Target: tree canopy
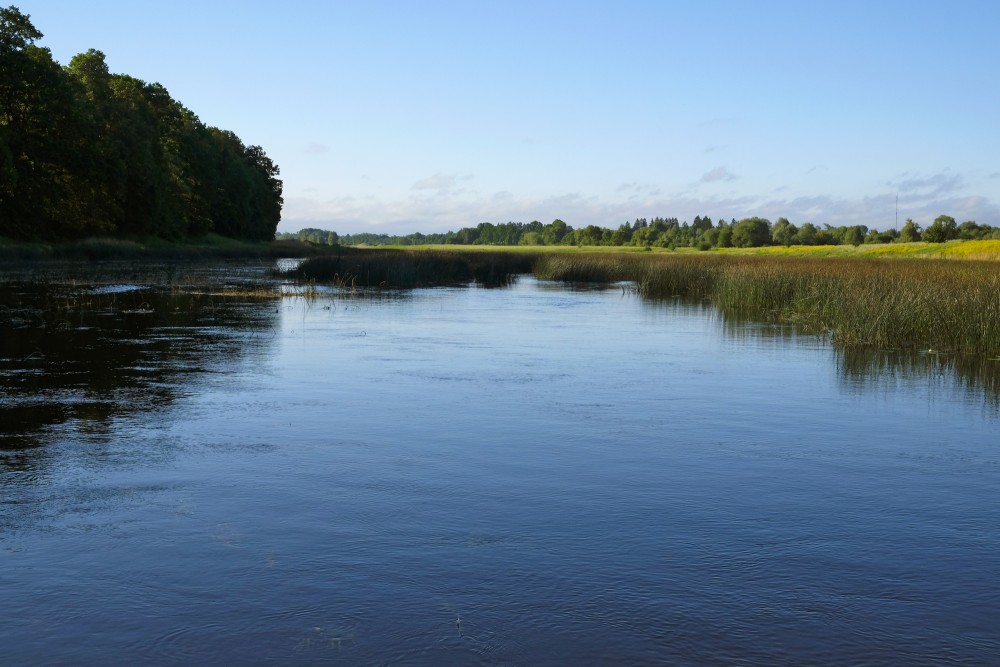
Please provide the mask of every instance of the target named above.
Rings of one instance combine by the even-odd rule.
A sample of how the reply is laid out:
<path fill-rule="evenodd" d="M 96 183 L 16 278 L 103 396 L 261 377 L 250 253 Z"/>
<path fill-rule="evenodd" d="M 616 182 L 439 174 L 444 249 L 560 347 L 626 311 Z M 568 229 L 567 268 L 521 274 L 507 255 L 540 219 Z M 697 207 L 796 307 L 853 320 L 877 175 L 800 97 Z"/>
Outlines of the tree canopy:
<path fill-rule="evenodd" d="M 312 228 L 293 233 L 277 234 L 278 238 L 293 238 L 328 245 L 424 245 L 445 244 L 468 245 L 527 245 L 540 246 L 563 245 L 641 246 L 650 247 L 693 247 L 701 249 L 736 247 L 882 244 L 897 242 L 993 239 L 1000 238 L 1000 228 L 969 221 L 956 225 L 953 217 L 942 215 L 922 234 L 919 225 L 908 219 L 901 229 L 889 228 L 883 231 L 861 225 L 819 227 L 809 221 L 797 226 L 781 216 L 773 224 L 765 218 L 753 217 L 727 222 L 721 219 L 713 226 L 710 216 L 696 216 L 693 223 L 681 222 L 676 218 L 642 218 L 623 223 L 614 229 L 591 225 L 576 230 L 559 218 L 546 225 L 536 221 L 529 223 L 512 222 L 495 224 L 487 222 L 445 233 L 397 235 L 368 233 L 339 235 L 335 232 Z"/>
<path fill-rule="evenodd" d="M 131 237 L 149 235 L 175 239 L 213 233 L 248 240 L 273 239 L 283 203 L 279 170 L 260 146 L 247 146 L 235 133 L 204 125 L 194 113 L 172 98 L 163 86 L 109 71 L 103 52 L 93 49 L 74 57 L 66 68 L 55 62 L 49 50 L 34 44 L 44 36 L 17 7 L 0 8 L 0 236 L 24 239 L 61 240 L 96 235 Z"/>

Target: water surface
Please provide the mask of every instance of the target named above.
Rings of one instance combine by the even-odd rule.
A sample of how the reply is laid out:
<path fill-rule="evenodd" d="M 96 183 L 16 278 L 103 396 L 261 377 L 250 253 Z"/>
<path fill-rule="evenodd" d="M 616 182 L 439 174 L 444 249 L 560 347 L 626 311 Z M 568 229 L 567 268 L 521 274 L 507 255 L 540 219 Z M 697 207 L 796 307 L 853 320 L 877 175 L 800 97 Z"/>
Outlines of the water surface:
<path fill-rule="evenodd" d="M 60 293 L 102 289 L 98 312 L 30 306 L 29 290 L 5 304 L 0 362 L 0 589 L 3 593 L 0 664 L 191 663 L 460 665 L 633 664 L 719 665 L 988 664 L 1000 653 L 1000 517 L 996 382 L 987 362 L 840 351 L 788 328 L 725 321 L 706 305 L 646 302 L 622 288 L 576 289 L 524 279 L 509 289 L 452 288 L 356 297 L 237 298 L 206 289 L 161 289 L 138 280 L 50 288 Z"/>

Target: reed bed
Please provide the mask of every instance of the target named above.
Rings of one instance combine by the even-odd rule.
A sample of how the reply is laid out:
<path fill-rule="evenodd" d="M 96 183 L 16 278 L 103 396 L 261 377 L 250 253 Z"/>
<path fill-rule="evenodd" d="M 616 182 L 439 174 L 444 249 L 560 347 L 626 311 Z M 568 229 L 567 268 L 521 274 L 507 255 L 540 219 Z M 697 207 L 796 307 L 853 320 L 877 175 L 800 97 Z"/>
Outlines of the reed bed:
<path fill-rule="evenodd" d="M 366 287 L 399 288 L 404 289 L 428 286 L 462 285 L 472 282 L 488 287 L 508 285 L 520 274 L 530 273 L 538 256 L 532 253 L 436 251 L 420 251 L 389 249 L 375 249 L 357 250 L 343 249 L 340 254 L 307 259 L 295 268 L 283 273 L 285 277 L 331 284 L 343 288 Z"/>
<path fill-rule="evenodd" d="M 986 355 L 992 358 L 1000 357 L 1000 274 L 995 263 L 971 260 L 900 261 L 865 258 L 818 258 L 738 255 L 591 255 L 543 255 L 534 266 L 538 278 L 572 281 L 634 281 L 640 294 L 652 298 L 681 297 L 709 300 L 729 315 L 768 321 L 796 323 L 813 332 L 831 335 L 834 341 L 845 346 L 869 346 L 884 349 L 928 349 Z"/>

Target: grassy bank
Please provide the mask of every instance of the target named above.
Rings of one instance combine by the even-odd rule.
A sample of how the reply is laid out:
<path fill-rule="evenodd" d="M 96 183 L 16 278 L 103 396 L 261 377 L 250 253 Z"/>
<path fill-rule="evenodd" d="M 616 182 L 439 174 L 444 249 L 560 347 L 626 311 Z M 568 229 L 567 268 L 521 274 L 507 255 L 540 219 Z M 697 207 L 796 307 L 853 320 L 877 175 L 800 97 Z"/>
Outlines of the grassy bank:
<path fill-rule="evenodd" d="M 870 258 L 817 258 L 723 254 L 699 255 L 580 255 L 545 255 L 535 264 L 535 275 L 544 279 L 602 281 L 634 280 L 641 295 L 657 298 L 677 296 L 709 300 L 731 316 L 770 321 L 796 323 L 813 332 L 830 334 L 836 343 L 848 346 L 871 346 L 885 349 L 918 348 L 1000 356 L 1000 274 L 995 263 L 983 261 L 902 262 Z"/>
<path fill-rule="evenodd" d="M 95 238 L 58 244 L 18 242 L 0 238 L 0 261 L 88 260 L 155 259 L 216 259 L 306 257 L 318 254 L 320 250 L 309 244 L 296 241 L 279 241 L 259 243 L 245 242 L 211 234 L 198 240 L 173 242 L 155 238 L 130 240 L 107 238 Z"/>

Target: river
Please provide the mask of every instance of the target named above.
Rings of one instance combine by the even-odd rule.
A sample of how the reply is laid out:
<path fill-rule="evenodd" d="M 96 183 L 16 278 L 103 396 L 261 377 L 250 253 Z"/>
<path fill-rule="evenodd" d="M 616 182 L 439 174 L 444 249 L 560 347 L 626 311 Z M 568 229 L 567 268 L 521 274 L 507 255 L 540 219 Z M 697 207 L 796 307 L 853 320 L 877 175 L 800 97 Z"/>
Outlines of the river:
<path fill-rule="evenodd" d="M 226 268 L 192 278 L 116 274 L 103 280 L 6 277 L 0 316 L 0 664 L 689 665 L 984 665 L 1000 656 L 1000 402 L 992 363 L 950 360 L 937 355 L 848 352 L 788 327 L 728 321 L 709 305 L 645 301 L 625 286 L 575 287 L 523 278 L 510 288 L 455 287 L 381 293 L 260 296 L 222 279 Z"/>

